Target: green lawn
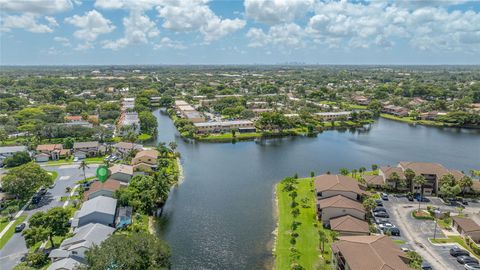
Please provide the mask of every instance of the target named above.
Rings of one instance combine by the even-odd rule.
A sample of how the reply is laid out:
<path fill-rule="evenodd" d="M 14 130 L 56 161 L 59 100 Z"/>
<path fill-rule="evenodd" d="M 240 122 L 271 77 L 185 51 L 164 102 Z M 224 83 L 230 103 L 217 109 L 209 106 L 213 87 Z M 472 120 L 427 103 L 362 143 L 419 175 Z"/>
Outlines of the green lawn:
<path fill-rule="evenodd" d="M 138 135 L 137 139 L 140 141 L 144 142 L 149 140 L 153 138 L 152 137 L 150 134 L 141 133 L 143 134 Z"/>
<path fill-rule="evenodd" d="M 400 117 L 388 114 L 386 114 L 382 113 L 380 116 L 387 119 L 403 122 L 411 124 L 418 124 L 430 126 L 445 126 L 445 124 L 441 122 L 436 121 L 424 120 L 415 120 L 410 117 Z"/>
<path fill-rule="evenodd" d="M 8 218 L 2 218 L 1 222 L 0 223 L 0 232 L 3 231 L 3 230 L 8 224 L 10 222 Z"/>
<path fill-rule="evenodd" d="M 225 133 L 223 134 L 213 134 L 206 136 L 198 136 L 198 140 L 203 141 L 214 141 L 218 142 L 223 141 L 230 141 L 234 139 L 234 138 L 231 133 Z M 262 136 L 262 134 L 257 132 L 253 132 L 255 133 L 236 133 L 236 134 L 235 138 L 238 139 L 242 140 L 251 139 L 257 138 Z"/>
<path fill-rule="evenodd" d="M 316 216 L 316 204 L 315 197 L 312 185 L 313 181 L 311 178 L 298 179 L 297 190 L 298 196 L 296 200 L 299 204 L 297 207 L 301 212 L 295 220 L 301 223 L 295 231 L 298 235 L 295 246 L 291 244 L 292 234 L 292 230 L 291 226 L 294 218 L 291 212 L 291 206 L 292 200 L 287 191 L 283 191 L 284 183 L 279 183 L 276 187 L 276 194 L 278 201 L 278 233 L 275 245 L 276 269 L 290 269 L 293 262 L 296 262 L 306 269 L 317 269 L 324 261 L 321 260 L 321 252 L 319 248 L 320 243 L 318 231 L 323 229 Z M 330 244 L 325 243 L 325 246 L 328 253 L 323 255 L 329 260 L 331 256 Z M 330 231 L 325 230 L 330 243 L 331 241 Z M 291 247 L 295 247 L 298 251 L 298 256 L 292 251 Z"/>
<path fill-rule="evenodd" d="M 7 243 L 14 233 L 16 225 L 17 225 L 25 221 L 26 217 L 25 215 L 21 215 L 20 217 L 16 219 L 14 223 L 3 236 L 0 240 L 0 249 L 2 249 L 6 243 Z"/>
<path fill-rule="evenodd" d="M 397 239 L 392 241 L 395 242 L 397 244 L 401 245 L 406 244 L 406 241 L 402 240 L 399 240 Z"/>
<path fill-rule="evenodd" d="M 429 240 L 433 243 L 440 244 L 452 243 L 456 243 L 460 245 L 465 249 L 467 250 L 476 257 L 480 259 L 480 256 L 474 253 L 474 251 L 465 243 L 464 239 L 460 236 L 448 236 L 448 238 L 441 238 L 431 239 Z"/>

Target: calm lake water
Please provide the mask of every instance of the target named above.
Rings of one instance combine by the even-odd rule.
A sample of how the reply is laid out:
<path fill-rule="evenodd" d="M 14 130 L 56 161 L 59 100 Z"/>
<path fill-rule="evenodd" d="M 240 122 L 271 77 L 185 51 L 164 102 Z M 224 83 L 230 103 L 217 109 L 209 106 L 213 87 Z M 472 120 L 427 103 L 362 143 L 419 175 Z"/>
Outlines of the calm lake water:
<path fill-rule="evenodd" d="M 270 268 L 273 259 L 271 255 L 272 232 L 275 228 L 275 220 L 273 214 L 273 185 L 288 175 L 309 176 L 312 170 L 317 174 L 329 171 L 333 173 L 344 167 L 350 169 L 362 167 L 370 168 L 371 164 L 388 165 L 395 165 L 400 161 L 427 161 L 441 163 L 448 167 L 466 171 L 480 168 L 480 130 L 445 129 L 420 126 L 410 126 L 406 124 L 384 119 L 380 119 L 367 130 L 362 132 L 338 131 L 327 131 L 313 138 L 305 137 L 297 137 L 267 140 L 263 142 L 213 143 L 187 143 L 181 139 L 168 116 L 160 111 L 155 111 L 159 126 L 158 141 L 177 141 L 181 153 L 184 172 L 184 182 L 172 191 L 159 225 L 161 237 L 166 239 L 172 248 L 173 269 L 261 269 Z"/>

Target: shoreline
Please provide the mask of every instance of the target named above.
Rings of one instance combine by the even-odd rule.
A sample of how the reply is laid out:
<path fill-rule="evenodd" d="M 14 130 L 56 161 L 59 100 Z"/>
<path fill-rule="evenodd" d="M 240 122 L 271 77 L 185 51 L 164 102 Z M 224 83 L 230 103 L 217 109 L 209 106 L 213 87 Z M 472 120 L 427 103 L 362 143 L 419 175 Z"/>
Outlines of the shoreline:
<path fill-rule="evenodd" d="M 271 269 L 276 269 L 276 252 L 278 236 L 279 228 L 279 211 L 278 202 L 277 189 L 277 185 L 280 183 L 276 183 L 273 187 L 273 208 L 272 214 L 275 221 L 275 228 L 272 232 L 273 237 L 272 241 L 273 240 L 271 248 L 270 248 L 272 252 L 272 258 L 273 260 Z"/>

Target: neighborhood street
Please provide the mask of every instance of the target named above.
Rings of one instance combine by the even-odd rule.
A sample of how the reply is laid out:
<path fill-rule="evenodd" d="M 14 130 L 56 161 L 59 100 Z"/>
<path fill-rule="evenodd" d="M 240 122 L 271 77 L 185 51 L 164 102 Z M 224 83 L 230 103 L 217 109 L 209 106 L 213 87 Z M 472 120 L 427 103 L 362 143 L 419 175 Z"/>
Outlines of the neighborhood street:
<path fill-rule="evenodd" d="M 67 196 L 70 194 L 65 191 L 67 187 L 73 188 L 78 180 L 82 180 L 84 176 L 83 171 L 78 168 L 78 164 L 70 164 L 72 165 L 50 166 L 41 166 L 48 171 L 55 171 L 58 173 L 58 177 L 53 188 L 48 190 L 38 205 L 32 209 L 27 208 L 23 214 L 29 216 L 39 211 L 45 211 L 53 207 L 59 206 L 63 206 L 65 202 L 60 201 L 62 196 Z M 15 233 L 4 247 L 0 251 L 0 264 L 2 270 L 9 270 L 14 268 L 19 263 L 22 256 L 28 252 L 23 236 L 19 233 Z M 90 177 L 95 175 L 95 171 L 98 165 L 90 164 L 88 169 L 86 169 L 86 177 Z"/>

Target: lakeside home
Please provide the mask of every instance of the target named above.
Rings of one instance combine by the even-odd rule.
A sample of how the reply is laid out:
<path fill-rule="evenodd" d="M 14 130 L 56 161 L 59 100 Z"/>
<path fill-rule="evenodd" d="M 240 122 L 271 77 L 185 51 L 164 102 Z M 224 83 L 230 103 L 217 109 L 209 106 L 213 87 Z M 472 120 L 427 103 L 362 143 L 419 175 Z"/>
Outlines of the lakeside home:
<path fill-rule="evenodd" d="M 386 184 L 394 188 L 398 188 L 395 180 L 391 179 L 393 173 L 396 173 L 400 179 L 406 179 L 405 174 L 405 170 L 410 169 L 417 175 L 421 175 L 425 177 L 426 183 L 423 187 L 423 191 L 425 195 L 429 195 L 438 194 L 439 184 L 440 178 L 445 175 L 450 174 L 457 180 L 461 179 L 464 175 L 461 171 L 446 168 L 442 165 L 437 163 L 421 162 L 400 162 L 396 167 L 386 166 L 379 169 L 378 175 L 365 175 L 364 178 L 368 186 L 372 187 L 379 188 Z M 420 193 L 421 187 L 412 184 L 412 183 L 408 183 L 406 188 L 415 193 Z"/>
<path fill-rule="evenodd" d="M 214 133 L 229 132 L 233 130 L 238 130 L 239 133 L 246 132 L 255 132 L 256 130 L 253 122 L 249 120 L 236 120 L 232 121 L 209 122 L 198 123 L 194 123 L 195 128 L 196 126 L 198 134 L 210 133 Z"/>
<path fill-rule="evenodd" d="M 314 113 L 314 116 L 318 119 L 322 121 L 330 121 L 347 120 L 351 118 L 352 111 L 342 111 L 340 112 L 326 112 Z"/>
<path fill-rule="evenodd" d="M 140 120 L 137 112 L 122 112 L 119 118 L 118 123 L 118 127 L 122 134 L 120 135 L 124 135 L 130 130 L 132 130 L 135 134 L 139 134 L 140 132 Z"/>
<path fill-rule="evenodd" d="M 408 116 L 409 112 L 410 111 L 406 108 L 400 106 L 390 105 L 386 105 L 388 106 L 384 106 L 381 110 L 381 112 L 393 115 L 400 117 L 403 117 Z"/>
<path fill-rule="evenodd" d="M 408 265 L 410 261 L 406 253 L 401 250 L 398 245 L 393 242 L 388 236 L 382 235 L 373 235 L 371 236 L 341 236 L 337 241 L 332 244 L 333 258 L 333 269 L 344 270 L 383 270 L 387 269 L 404 270 L 412 270 Z"/>
<path fill-rule="evenodd" d="M 205 122 L 205 117 L 193 107 L 189 104 L 183 100 L 176 100 L 175 103 L 175 109 L 176 109 L 179 116 L 187 119 L 193 123 L 198 123 Z"/>
<path fill-rule="evenodd" d="M 131 163 L 135 171 L 147 171 L 147 172 L 156 170 L 158 165 L 157 164 L 159 153 L 157 150 L 145 150 L 138 152 L 133 159 Z"/>

